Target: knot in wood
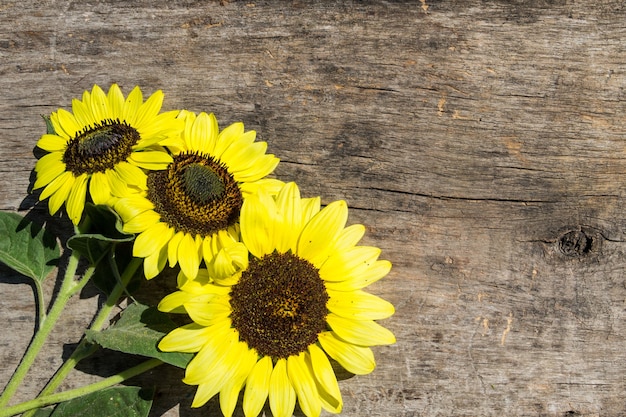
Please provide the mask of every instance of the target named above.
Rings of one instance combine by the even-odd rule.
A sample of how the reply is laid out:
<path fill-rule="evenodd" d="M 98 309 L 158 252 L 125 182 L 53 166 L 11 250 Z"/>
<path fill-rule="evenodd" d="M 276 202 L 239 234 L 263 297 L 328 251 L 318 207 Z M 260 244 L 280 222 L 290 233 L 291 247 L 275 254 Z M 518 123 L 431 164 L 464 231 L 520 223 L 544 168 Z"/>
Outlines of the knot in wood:
<path fill-rule="evenodd" d="M 594 238 L 581 230 L 577 231 L 570 231 L 559 238 L 558 243 L 558 248 L 560 252 L 566 256 L 573 257 L 581 257 L 586 255 L 592 250 Z"/>

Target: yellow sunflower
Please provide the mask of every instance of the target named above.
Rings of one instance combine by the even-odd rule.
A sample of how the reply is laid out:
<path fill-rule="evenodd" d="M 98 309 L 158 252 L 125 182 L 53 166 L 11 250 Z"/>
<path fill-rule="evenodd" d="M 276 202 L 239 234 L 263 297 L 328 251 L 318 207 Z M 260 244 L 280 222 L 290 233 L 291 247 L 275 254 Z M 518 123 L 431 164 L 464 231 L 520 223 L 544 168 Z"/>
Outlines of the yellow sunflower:
<path fill-rule="evenodd" d="M 240 221 L 242 237 L 251 254 L 246 266 L 232 277 L 215 279 L 203 270 L 194 280 L 179 274 L 179 291 L 165 297 L 158 306 L 162 311 L 188 314 L 193 322 L 173 330 L 160 341 L 159 348 L 164 351 L 197 353 L 187 367 L 184 382 L 198 387 L 192 406 L 200 407 L 217 393 L 224 416 L 232 416 L 241 389 L 245 386 L 243 410 L 246 417 L 258 416 L 268 397 L 271 411 L 275 417 L 291 416 L 297 401 L 305 416 L 318 416 L 322 409 L 339 414 L 343 404 L 337 381 L 329 356 L 354 375 L 372 372 L 376 364 L 370 346 L 395 343 L 394 334 L 374 321 L 390 317 L 395 311 L 389 302 L 361 290 L 389 273 L 391 262 L 378 259 L 380 248 L 356 245 L 365 232 L 362 224 L 345 227 L 348 211 L 345 201 L 333 202 L 320 211 L 320 199 L 301 199 L 296 184 L 290 183 L 284 186 L 275 197 L 263 192 L 247 198 L 243 204 Z"/>
<path fill-rule="evenodd" d="M 72 100 L 72 113 L 60 108 L 49 117 L 55 133 L 43 135 L 37 143 L 38 147 L 48 152 L 37 161 L 35 168 L 37 176 L 33 189 L 44 187 L 39 200 L 48 199 L 50 215 L 56 213 L 64 203 L 69 217 L 74 224 L 79 224 L 88 192 L 94 204 L 106 204 L 113 197 L 121 197 L 128 194 L 129 187 L 146 188 L 146 175 L 142 169 L 163 169 L 172 159 L 158 143 L 179 135 L 182 129 L 182 122 L 176 119 L 177 111 L 160 113 L 164 93 L 157 91 L 144 102 L 140 88 L 136 86 L 125 100 L 118 85 L 113 84 L 106 95 L 99 86 L 95 85 L 91 92 L 85 91 L 81 100 Z"/>
<path fill-rule="evenodd" d="M 261 188 L 276 189 L 282 185 L 282 181 L 264 178 L 274 170 L 280 160 L 273 155 L 265 153 L 267 142 L 255 142 L 256 133 L 252 131 L 244 132 L 243 123 L 235 123 L 220 131 L 214 114 L 196 113 L 182 110 L 179 116 L 185 126 L 180 142 L 169 142 L 168 147 L 173 153 L 173 161 L 163 170 L 148 173 L 147 191 L 119 200 L 114 207 L 124 221 L 124 231 L 128 233 L 138 233 L 133 248 L 133 256 L 144 258 L 144 275 L 149 279 L 157 275 L 164 267 L 168 260 L 171 268 L 178 263 L 185 274 L 192 278 L 197 274 L 202 259 L 212 272 L 222 275 L 232 274 L 241 267 L 248 252 L 240 242 L 239 229 L 239 216 L 242 203 L 247 196 Z"/>

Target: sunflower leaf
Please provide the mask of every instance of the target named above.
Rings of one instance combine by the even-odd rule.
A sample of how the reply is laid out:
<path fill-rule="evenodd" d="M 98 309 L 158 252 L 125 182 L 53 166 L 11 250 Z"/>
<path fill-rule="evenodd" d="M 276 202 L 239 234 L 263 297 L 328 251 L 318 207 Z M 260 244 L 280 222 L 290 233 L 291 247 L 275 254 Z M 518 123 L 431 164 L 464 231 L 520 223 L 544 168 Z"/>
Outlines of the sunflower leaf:
<path fill-rule="evenodd" d="M 54 407 L 47 407 L 45 408 L 41 408 L 36 411 L 33 416 L 34 417 L 50 417 L 53 412 L 54 412 Z"/>
<path fill-rule="evenodd" d="M 42 414 L 42 416 L 59 417 L 98 416 L 107 417 L 147 417 L 151 408 L 154 394 L 154 389 L 143 389 L 139 387 L 128 386 L 107 388 L 87 395 L 63 402 L 57 405 L 51 414 Z"/>
<path fill-rule="evenodd" d="M 128 242 L 134 240 L 134 235 L 122 232 L 122 222 L 118 215 L 109 207 L 101 205 L 94 205 L 88 202 L 85 207 L 86 220 L 79 227 L 81 232 L 69 238 L 67 244 L 69 248 L 83 256 L 94 266 L 107 254 L 113 244 L 123 242 Z"/>
<path fill-rule="evenodd" d="M 128 265 L 133 258 L 132 253 L 132 244 L 129 242 L 123 242 L 119 244 L 116 244 L 111 255 L 117 269 L 117 273 L 113 271 L 113 265 L 108 262 L 101 262 L 95 270 L 92 280 L 96 287 L 104 293 L 108 295 L 112 292 L 117 285 L 121 283 L 120 278 L 118 274 L 125 270 Z M 128 294 L 133 294 L 140 286 L 143 280 L 143 271 L 140 267 L 131 278 L 125 289 Z"/>
<path fill-rule="evenodd" d="M 161 338 L 178 326 L 166 314 L 159 311 L 154 307 L 150 307 L 139 303 L 133 303 L 126 308 L 117 322 L 105 330 L 99 331 L 86 331 L 86 339 L 105 348 L 126 353 L 151 357 L 184 369 L 194 355 L 186 353 L 164 352 L 158 350 L 157 345 Z"/>
<path fill-rule="evenodd" d="M 46 133 L 49 134 L 56 134 L 55 130 L 51 121 L 51 117 L 50 116 L 42 115 L 42 117 L 44 120 L 46 124 Z"/>
<path fill-rule="evenodd" d="M 123 223 L 118 214 L 107 206 L 88 203 L 85 206 L 85 219 L 78 227 L 80 232 L 68 239 L 67 246 L 87 259 L 93 265 L 98 265 L 93 278 L 94 284 L 106 294 L 110 294 L 113 289 L 119 282 L 110 262 L 101 262 L 108 254 L 117 266 L 118 271 L 123 271 L 132 258 L 132 247 L 131 243 L 134 239 L 134 235 L 123 232 L 122 227 Z M 139 281 L 136 275 L 127 287 L 127 291 L 131 292 L 137 289 Z"/>
<path fill-rule="evenodd" d="M 56 267 L 60 254 L 60 250 L 55 238 L 41 226 L 15 213 L 5 212 L 0 212 L 0 261 L 12 269 L 39 282 L 43 281 Z"/>

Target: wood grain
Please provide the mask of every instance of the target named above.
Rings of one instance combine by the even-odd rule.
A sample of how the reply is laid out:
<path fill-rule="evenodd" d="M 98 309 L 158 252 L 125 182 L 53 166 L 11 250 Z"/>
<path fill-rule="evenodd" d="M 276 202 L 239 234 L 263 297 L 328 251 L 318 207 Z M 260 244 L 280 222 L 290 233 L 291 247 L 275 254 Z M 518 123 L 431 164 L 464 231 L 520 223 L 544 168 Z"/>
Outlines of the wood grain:
<path fill-rule="evenodd" d="M 282 161 L 275 173 L 283 179 L 297 181 L 305 195 L 321 195 L 324 203 L 344 198 L 351 208 L 350 221 L 367 225 L 366 243 L 379 246 L 395 266 L 388 278 L 372 286 L 371 291 L 393 302 L 398 313 L 383 323 L 397 334 L 397 345 L 375 348 L 378 367 L 372 374 L 341 381 L 345 416 L 618 416 L 626 414 L 626 325 L 624 177 L 625 173 L 626 9 L 621 1 L 512 1 L 330 2 L 84 1 L 4 2 L 0 4 L 0 207 L 9 212 L 32 206 L 34 198 L 26 196 L 35 159 L 32 149 L 45 128 L 40 115 L 65 107 L 94 84 L 120 83 L 126 93 L 136 84 L 147 92 L 163 89 L 166 108 L 214 112 L 222 126 L 242 120 Z M 0 342 L 0 386 L 6 382 L 32 334 L 34 303 L 27 281 L 0 266 L 0 315 L 7 321 Z M 45 372 L 33 373 L 17 399 L 34 396 L 89 322 L 99 298 L 90 288 L 70 308 L 38 364 Z M 189 409 L 194 390 L 181 383 L 181 371 L 159 367 L 151 373 L 160 379 L 153 416 L 220 415 L 216 400 L 199 410 Z M 73 375 L 63 388 L 75 387 L 125 368 L 130 360 L 121 356 L 97 356 Z M 166 282 L 152 282 L 148 287 L 155 300 L 169 289 Z"/>

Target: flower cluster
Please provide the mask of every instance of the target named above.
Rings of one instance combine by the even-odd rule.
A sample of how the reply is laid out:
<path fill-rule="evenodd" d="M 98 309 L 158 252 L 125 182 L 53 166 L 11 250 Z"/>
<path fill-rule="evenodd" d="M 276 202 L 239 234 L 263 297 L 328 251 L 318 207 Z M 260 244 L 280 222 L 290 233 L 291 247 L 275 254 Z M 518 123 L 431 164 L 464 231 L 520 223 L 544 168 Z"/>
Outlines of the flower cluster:
<path fill-rule="evenodd" d="M 390 303 L 362 289 L 387 275 L 392 265 L 387 260 L 379 260 L 380 248 L 358 245 L 366 230 L 362 225 L 346 226 L 348 211 L 345 201 L 335 201 L 322 208 L 320 198 L 302 198 L 297 184 L 270 178 L 280 159 L 266 152 L 268 146 L 238 122 L 220 130 L 215 115 L 181 110 L 162 112 L 163 93 L 159 90 L 144 101 L 140 87 L 135 87 L 126 98 L 115 83 L 106 94 L 98 85 L 72 102 L 72 112 L 60 109 L 50 116 L 52 131 L 42 136 L 36 146 L 47 152 L 37 161 L 34 189 L 42 189 L 38 199 L 47 201 L 51 216 L 64 207 L 69 219 L 76 225 L 82 223 L 86 202 L 111 207 L 120 217 L 124 233 L 135 234 L 132 256 L 143 259 L 143 271 L 147 280 L 159 276 L 166 268 L 178 268 L 177 291 L 163 298 L 158 307 L 162 312 L 186 314 L 191 322 L 168 333 L 158 344 L 160 351 L 194 353 L 185 370 L 184 383 L 198 386 L 192 407 L 199 407 L 218 394 L 223 415 L 232 416 L 242 389 L 245 417 L 258 416 L 267 401 L 274 417 L 291 416 L 297 403 L 305 416 L 318 416 L 323 409 L 335 414 L 341 412 L 343 403 L 332 361 L 354 374 L 368 374 L 376 367 L 371 346 L 395 343 L 394 335 L 375 321 L 390 317 L 395 311 Z"/>

